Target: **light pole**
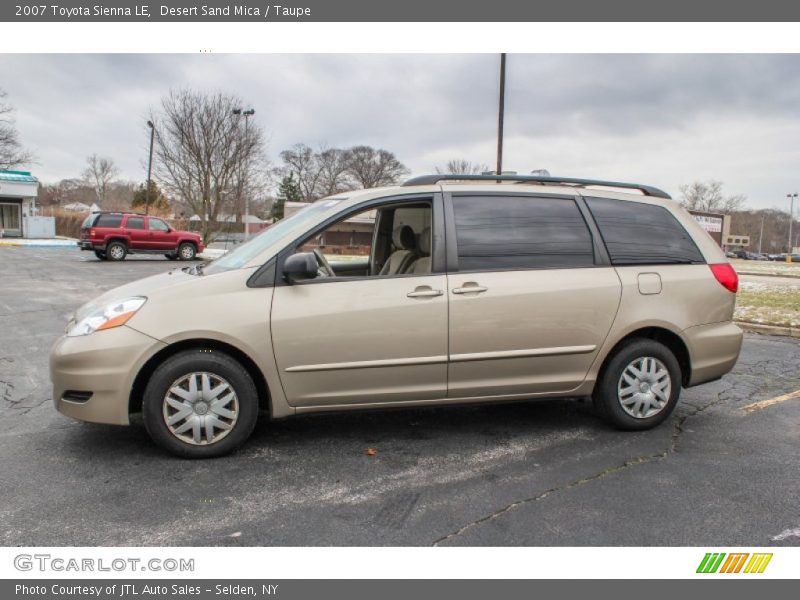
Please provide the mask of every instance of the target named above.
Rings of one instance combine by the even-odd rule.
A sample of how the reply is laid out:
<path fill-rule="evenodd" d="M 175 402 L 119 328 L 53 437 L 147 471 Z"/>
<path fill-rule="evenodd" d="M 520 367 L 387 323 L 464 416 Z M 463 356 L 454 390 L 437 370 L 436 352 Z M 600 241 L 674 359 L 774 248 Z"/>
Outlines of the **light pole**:
<path fill-rule="evenodd" d="M 798 197 L 797 192 L 792 194 L 788 194 L 786 195 L 790 200 L 789 226 L 788 243 L 789 247 L 788 250 L 788 254 L 791 255 L 793 250 L 792 239 L 793 213 L 793 209 L 794 199 Z"/>
<path fill-rule="evenodd" d="M 154 123 L 148 119 L 147 124 L 150 129 L 150 137 L 149 152 L 148 169 L 145 199 L 145 215 L 149 214 L 149 207 L 151 183 L 152 164 L 154 137 Z"/>
<path fill-rule="evenodd" d="M 500 73 L 499 94 L 498 117 L 497 157 L 496 171 L 498 175 L 502 175 L 503 143 L 504 123 L 504 107 L 505 87 L 506 53 L 501 53 L 500 58 Z"/>
<path fill-rule="evenodd" d="M 758 252 L 760 256 L 762 253 L 762 246 L 763 234 L 765 218 L 763 214 L 762 215 L 759 240 L 759 248 Z"/>
<path fill-rule="evenodd" d="M 255 112 L 253 108 L 244 110 L 240 108 L 237 108 L 232 111 L 234 115 L 245 117 L 245 142 L 249 141 L 248 128 L 249 117 L 253 116 Z M 244 239 L 246 242 L 249 238 L 249 195 L 245 189 L 245 212 L 244 235 Z M 240 167 L 240 183 L 239 181 L 240 191 L 242 190 L 241 173 L 241 164 Z M 245 167 L 245 174 L 247 174 L 247 170 Z M 246 156 L 249 157 L 249 150 Z"/>

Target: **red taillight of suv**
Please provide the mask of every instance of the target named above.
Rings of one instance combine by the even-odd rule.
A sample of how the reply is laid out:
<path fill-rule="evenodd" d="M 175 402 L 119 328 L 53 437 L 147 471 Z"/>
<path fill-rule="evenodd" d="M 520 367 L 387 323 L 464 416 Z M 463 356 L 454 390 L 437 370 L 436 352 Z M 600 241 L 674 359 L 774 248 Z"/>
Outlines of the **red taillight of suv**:
<path fill-rule="evenodd" d="M 733 293 L 737 293 L 739 284 L 738 275 L 733 267 L 728 263 L 722 263 L 718 264 L 710 264 L 709 266 L 712 272 L 719 283 L 728 290 Z"/>

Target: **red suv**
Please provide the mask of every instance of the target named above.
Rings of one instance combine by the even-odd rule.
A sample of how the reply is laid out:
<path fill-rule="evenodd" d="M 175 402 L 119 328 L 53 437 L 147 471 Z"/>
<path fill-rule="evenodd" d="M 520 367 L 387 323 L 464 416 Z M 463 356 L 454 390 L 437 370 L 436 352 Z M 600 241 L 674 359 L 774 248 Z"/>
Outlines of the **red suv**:
<path fill-rule="evenodd" d="M 91 214 L 82 224 L 79 245 L 82 250 L 93 250 L 99 259 L 119 261 L 124 259 L 127 254 L 150 253 L 164 254 L 170 260 L 191 260 L 205 248 L 199 235 L 191 232 L 175 230 L 161 219 L 136 213 L 102 212 Z"/>

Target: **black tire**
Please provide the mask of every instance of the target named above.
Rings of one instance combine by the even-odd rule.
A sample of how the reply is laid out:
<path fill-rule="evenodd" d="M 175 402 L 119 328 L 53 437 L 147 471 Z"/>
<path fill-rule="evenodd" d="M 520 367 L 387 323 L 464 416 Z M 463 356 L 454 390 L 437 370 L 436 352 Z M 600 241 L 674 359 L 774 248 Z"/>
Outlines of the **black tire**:
<path fill-rule="evenodd" d="M 617 350 L 604 367 L 593 394 L 593 402 L 601 416 L 614 427 L 624 430 L 644 430 L 657 426 L 669 417 L 677 404 L 681 389 L 681 370 L 677 359 L 667 347 L 656 341 L 644 338 L 634 338 Z M 619 393 L 623 373 L 633 362 L 645 358 L 655 358 L 665 367 L 669 377 L 670 391 L 665 404 L 655 414 L 634 416 L 625 409 Z M 628 409 L 635 411 L 635 404 Z M 660 390 L 664 380 L 660 379 Z M 650 393 L 649 382 L 646 393 Z M 631 376 L 629 370 L 626 375 Z"/>
<path fill-rule="evenodd" d="M 98 250 L 94 250 L 94 252 L 96 256 L 99 260 L 105 260 L 107 259 L 106 254 L 105 252 Z"/>
<path fill-rule="evenodd" d="M 219 457 L 232 452 L 248 439 L 256 424 L 259 406 L 257 389 L 250 375 L 240 363 L 226 354 L 210 349 L 195 349 L 181 352 L 169 358 L 158 367 L 151 377 L 145 389 L 142 408 L 144 425 L 152 440 L 162 448 L 179 457 L 194 459 Z M 165 397 L 172 386 L 183 377 L 193 373 L 207 373 L 224 379 L 232 388 L 238 403 L 238 416 L 232 428 L 218 441 L 197 445 L 183 440 L 169 430 L 164 413 Z"/>
<path fill-rule="evenodd" d="M 105 252 L 107 260 L 115 261 L 119 261 L 124 260 L 127 254 L 127 248 L 125 244 L 119 241 L 113 241 L 107 245 L 106 252 Z"/>
<path fill-rule="evenodd" d="M 183 261 L 195 260 L 196 252 L 196 246 L 189 242 L 184 242 L 179 245 L 177 252 L 177 256 Z"/>
<path fill-rule="evenodd" d="M 164 256 L 169 260 L 173 260 L 172 261 L 179 259 L 178 258 L 177 254 L 167 253 L 166 252 Z"/>

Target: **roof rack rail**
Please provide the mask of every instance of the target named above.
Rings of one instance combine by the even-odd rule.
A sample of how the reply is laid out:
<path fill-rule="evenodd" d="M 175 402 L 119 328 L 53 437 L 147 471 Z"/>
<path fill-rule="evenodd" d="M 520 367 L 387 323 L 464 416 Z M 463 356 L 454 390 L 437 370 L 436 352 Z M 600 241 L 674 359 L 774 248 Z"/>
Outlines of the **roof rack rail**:
<path fill-rule="evenodd" d="M 432 185 L 444 181 L 510 181 L 520 183 L 561 184 L 582 187 L 592 186 L 613 187 L 627 189 L 633 189 L 641 191 L 644 195 L 667 199 L 671 199 L 670 195 L 660 189 L 650 186 L 631 183 L 564 177 L 525 175 L 484 175 L 462 174 L 440 174 L 438 175 L 425 175 L 412 178 L 404 182 L 402 186 Z"/>

